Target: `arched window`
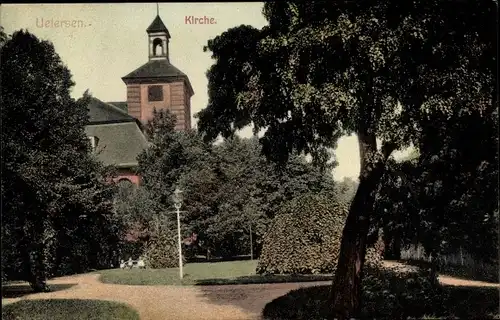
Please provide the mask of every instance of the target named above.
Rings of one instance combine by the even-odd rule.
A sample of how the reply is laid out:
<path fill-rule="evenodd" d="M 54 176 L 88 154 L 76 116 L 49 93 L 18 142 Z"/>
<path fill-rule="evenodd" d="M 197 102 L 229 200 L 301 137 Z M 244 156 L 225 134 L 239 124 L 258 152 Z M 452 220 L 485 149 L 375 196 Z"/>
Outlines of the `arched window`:
<path fill-rule="evenodd" d="M 164 50 L 162 40 L 159 38 L 155 38 L 153 41 L 153 52 L 154 56 L 157 56 L 164 55 Z"/>
<path fill-rule="evenodd" d="M 122 178 L 118 180 L 118 183 L 119 187 L 124 188 L 130 188 L 134 186 L 134 185 L 131 180 L 130 180 L 126 178 Z"/>
<path fill-rule="evenodd" d="M 127 197 L 131 195 L 135 188 L 135 186 L 132 182 L 132 181 L 126 178 L 122 178 L 117 181 L 118 189 L 118 198 L 121 199 L 125 200 Z"/>

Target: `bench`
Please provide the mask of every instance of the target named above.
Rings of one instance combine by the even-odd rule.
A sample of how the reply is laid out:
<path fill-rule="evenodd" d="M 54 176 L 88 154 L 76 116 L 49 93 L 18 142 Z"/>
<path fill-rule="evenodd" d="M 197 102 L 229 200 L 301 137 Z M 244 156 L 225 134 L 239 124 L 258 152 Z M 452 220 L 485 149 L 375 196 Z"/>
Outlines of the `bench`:
<path fill-rule="evenodd" d="M 129 260 L 121 263 L 120 264 L 120 268 L 123 269 L 128 269 L 137 268 L 142 269 L 140 268 L 145 268 L 145 264 L 144 260 Z M 143 262 L 141 266 L 139 262 Z"/>

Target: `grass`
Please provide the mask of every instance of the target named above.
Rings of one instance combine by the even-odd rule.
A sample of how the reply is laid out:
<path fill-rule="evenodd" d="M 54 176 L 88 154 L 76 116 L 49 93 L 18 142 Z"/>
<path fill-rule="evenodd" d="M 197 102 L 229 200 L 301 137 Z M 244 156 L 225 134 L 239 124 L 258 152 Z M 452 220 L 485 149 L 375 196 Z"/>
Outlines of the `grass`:
<path fill-rule="evenodd" d="M 2 306 L 2 319 L 7 320 L 66 320 L 70 319 L 77 320 L 140 320 L 138 313 L 127 305 L 110 301 L 94 300 L 62 299 L 46 299 L 44 300 L 25 300 Z"/>
<path fill-rule="evenodd" d="M 34 293 L 34 292 L 30 285 L 23 282 L 17 281 L 15 282 L 3 283 L 1 287 L 1 295 L 2 299 L 7 298 L 17 298 L 25 296 Z M 76 282 L 71 284 L 53 284 L 49 286 L 52 292 L 60 291 L 62 290 L 66 290 L 76 285 Z"/>
<path fill-rule="evenodd" d="M 101 275 L 100 280 L 105 283 L 129 285 L 212 285 L 245 284 L 278 283 L 316 281 L 331 280 L 331 275 L 275 275 L 267 276 L 255 274 L 257 264 L 256 260 L 250 261 L 235 261 L 208 263 L 189 263 L 184 268 L 184 277 L 182 281 L 179 278 L 179 268 L 159 269 L 145 269 L 141 270 L 137 269 L 127 270 L 114 269 L 100 271 Z"/>

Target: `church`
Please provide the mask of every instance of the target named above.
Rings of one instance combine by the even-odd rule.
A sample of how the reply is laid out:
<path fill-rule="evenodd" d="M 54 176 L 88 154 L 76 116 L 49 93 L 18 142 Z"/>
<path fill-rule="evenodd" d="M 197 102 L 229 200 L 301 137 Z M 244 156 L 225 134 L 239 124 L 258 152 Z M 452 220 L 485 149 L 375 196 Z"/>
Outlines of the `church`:
<path fill-rule="evenodd" d="M 118 175 L 114 181 L 140 185 L 140 178 L 137 172 L 138 163 L 137 157 L 148 145 L 143 129 L 145 124 L 151 119 L 153 110 L 168 110 L 176 116 L 177 120 L 175 130 L 182 131 L 191 129 L 191 98 L 194 94 L 188 76 L 171 64 L 169 47 L 170 33 L 158 14 L 146 31 L 148 39 L 148 62 L 121 78 L 127 89 L 126 101 L 114 102 L 105 102 L 93 97 L 88 106 L 90 120 L 85 130 L 94 151 L 102 162 L 106 165 L 113 165 L 118 169 Z"/>

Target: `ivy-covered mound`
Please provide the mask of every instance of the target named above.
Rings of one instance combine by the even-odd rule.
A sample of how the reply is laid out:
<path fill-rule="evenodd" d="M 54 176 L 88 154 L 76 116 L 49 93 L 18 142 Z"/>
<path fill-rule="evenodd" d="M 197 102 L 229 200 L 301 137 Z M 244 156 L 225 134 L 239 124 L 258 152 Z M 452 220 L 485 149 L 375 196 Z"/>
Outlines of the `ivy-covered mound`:
<path fill-rule="evenodd" d="M 175 268 L 179 267 L 179 261 L 177 236 L 175 232 L 168 230 L 152 236 L 146 245 L 144 256 L 147 267 L 155 269 L 168 268 Z M 186 262 L 183 254 L 183 264 Z"/>
<path fill-rule="evenodd" d="M 308 194 L 294 199 L 284 205 L 274 220 L 264 237 L 262 250 L 256 272 L 260 274 L 302 274 L 333 273 L 337 264 L 340 247 L 340 242 L 346 217 L 348 213 L 348 204 L 340 202 L 325 196 Z M 375 253 L 375 249 L 369 249 L 366 256 L 366 264 L 371 265 L 380 262 L 380 255 Z"/>

